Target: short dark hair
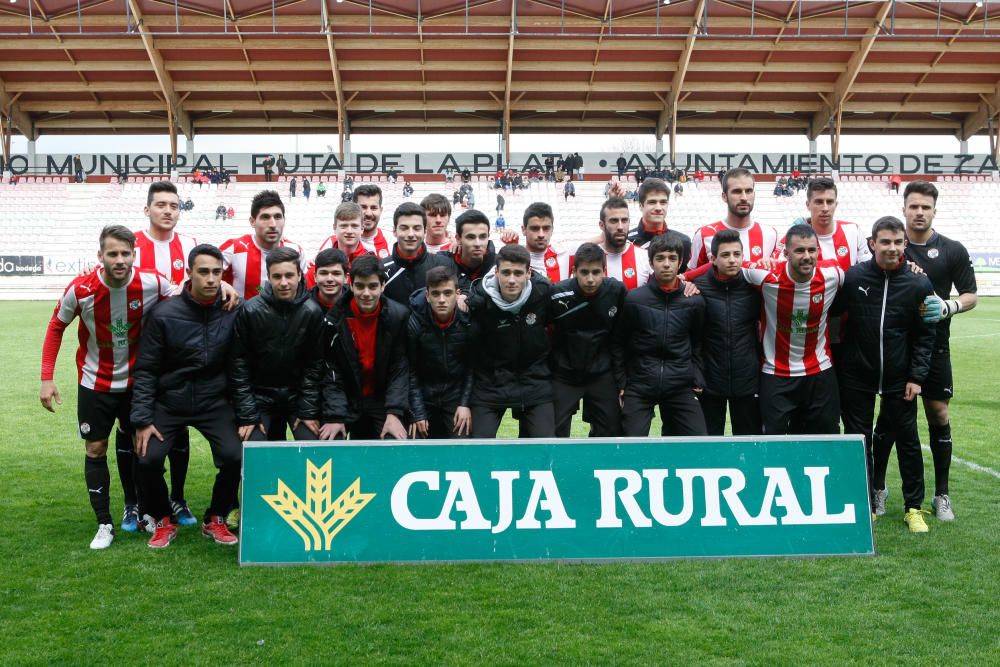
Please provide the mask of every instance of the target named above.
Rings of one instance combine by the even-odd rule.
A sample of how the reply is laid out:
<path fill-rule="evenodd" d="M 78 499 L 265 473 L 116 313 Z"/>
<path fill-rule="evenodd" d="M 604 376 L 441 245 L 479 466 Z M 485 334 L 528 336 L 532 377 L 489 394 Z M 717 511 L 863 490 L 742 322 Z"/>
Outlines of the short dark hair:
<path fill-rule="evenodd" d="M 838 190 L 835 182 L 831 178 L 825 177 L 820 177 L 809 181 L 806 189 L 807 193 L 807 202 L 810 201 L 814 193 L 821 192 L 829 190 L 833 190 L 836 194 Z"/>
<path fill-rule="evenodd" d="M 336 265 L 341 265 L 345 273 L 347 273 L 349 264 L 347 256 L 343 251 L 336 248 L 328 248 L 319 252 L 316 257 L 314 263 L 314 269 Z"/>
<path fill-rule="evenodd" d="M 103 250 L 106 238 L 112 238 L 127 243 L 130 247 L 134 249 L 136 238 L 133 232 L 123 225 L 107 225 L 102 230 L 99 238 L 100 248 Z"/>
<path fill-rule="evenodd" d="M 188 257 L 188 267 L 193 267 L 196 258 L 201 255 L 205 255 L 210 256 L 218 260 L 224 264 L 225 262 L 223 255 L 219 248 L 211 244 L 201 243 L 190 250 Z"/>
<path fill-rule="evenodd" d="M 387 277 L 383 263 L 379 258 L 373 255 L 364 255 L 355 259 L 352 263 L 350 269 L 350 278 L 352 282 L 359 278 L 364 278 L 372 276 L 376 276 L 382 285 L 386 283 Z"/>
<path fill-rule="evenodd" d="M 895 233 L 905 233 L 905 226 L 903 222 L 894 216 L 885 216 L 880 218 L 873 224 L 871 238 L 874 239 L 880 231 L 889 230 Z"/>
<path fill-rule="evenodd" d="M 798 223 L 792 225 L 785 234 L 786 246 L 793 237 L 805 239 L 816 238 L 817 236 L 815 231 L 810 224 Z"/>
<path fill-rule="evenodd" d="M 628 209 L 628 204 L 625 199 L 618 197 L 610 197 L 602 204 L 599 215 L 602 222 L 606 221 L 606 212 L 610 209 Z"/>
<path fill-rule="evenodd" d="M 378 185 L 370 183 L 366 183 L 354 188 L 352 195 L 352 201 L 357 203 L 359 197 L 378 197 L 379 206 L 381 206 L 383 201 L 382 192 Z"/>
<path fill-rule="evenodd" d="M 424 210 L 426 214 L 446 215 L 450 217 L 452 210 L 451 202 L 444 196 L 438 193 L 430 193 L 421 200 L 420 205 Z"/>
<path fill-rule="evenodd" d="M 334 214 L 334 226 L 336 226 L 336 222 L 341 220 L 345 221 L 356 220 L 362 220 L 364 215 L 362 210 L 359 205 L 353 202 L 345 202 L 338 205 Z"/>
<path fill-rule="evenodd" d="M 412 202 L 404 202 L 395 209 L 393 216 L 393 229 L 395 230 L 397 226 L 399 218 L 407 216 L 416 216 L 420 217 L 424 226 L 426 227 L 426 211 L 419 205 Z"/>
<path fill-rule="evenodd" d="M 732 168 L 725 172 L 721 181 L 721 185 L 723 192 L 728 192 L 728 182 L 730 178 L 748 177 L 752 179 L 753 175 L 748 169 L 740 167 Z"/>
<path fill-rule="evenodd" d="M 552 208 L 548 203 L 542 202 L 534 202 L 524 209 L 522 223 L 526 227 L 529 219 L 533 217 L 547 218 L 554 221 L 554 216 Z"/>
<path fill-rule="evenodd" d="M 461 237 L 464 225 L 475 224 L 485 224 L 489 230 L 491 224 L 488 217 L 480 211 L 475 209 L 468 209 L 458 216 L 455 221 L 456 229 L 456 236 Z"/>
<path fill-rule="evenodd" d="M 934 200 L 935 206 L 938 196 L 938 189 L 931 182 L 924 180 L 916 180 L 909 182 L 904 190 L 904 201 L 912 193 L 923 194 L 921 195 L 929 196 Z"/>
<path fill-rule="evenodd" d="M 644 203 L 649 194 L 656 192 L 664 192 L 669 200 L 670 190 L 666 183 L 662 179 L 656 178 L 646 178 L 641 184 L 637 191 L 638 200 L 640 204 Z"/>
<path fill-rule="evenodd" d="M 582 263 L 600 261 L 603 267 L 607 265 L 606 253 L 600 246 L 595 243 L 589 242 L 585 242 L 579 246 L 574 256 L 574 264 L 578 268 Z"/>
<path fill-rule="evenodd" d="M 263 190 L 254 196 L 251 205 L 251 218 L 256 218 L 261 209 L 275 206 L 279 206 L 284 215 L 285 207 L 279 194 L 273 190 Z"/>
<path fill-rule="evenodd" d="M 456 275 L 449 267 L 443 266 L 436 266 L 427 271 L 425 278 L 425 283 L 428 290 L 450 281 L 455 284 L 457 289 L 458 283 Z"/>
<path fill-rule="evenodd" d="M 651 263 L 656 254 L 664 252 L 673 252 L 677 254 L 682 265 L 685 259 L 684 242 L 684 236 L 677 231 L 668 229 L 662 234 L 655 236 L 648 246 L 648 258 Z"/>
<path fill-rule="evenodd" d="M 267 256 L 265 262 L 268 273 L 274 264 L 289 262 L 293 262 L 298 268 L 301 274 L 300 259 L 300 253 L 293 248 L 281 246 L 270 251 Z"/>
<path fill-rule="evenodd" d="M 719 246 L 723 244 L 732 243 L 738 243 L 742 246 L 742 240 L 738 231 L 730 229 L 723 229 L 715 234 L 712 239 L 710 251 L 713 257 L 717 256 Z"/>
<path fill-rule="evenodd" d="M 522 264 L 530 271 L 531 257 L 529 252 L 525 247 L 518 244 L 510 244 L 502 247 L 496 254 L 496 263 L 498 267 L 501 261 L 505 261 L 513 263 Z"/>
<path fill-rule="evenodd" d="M 152 204 L 155 193 L 166 192 L 171 193 L 178 196 L 178 202 L 179 200 L 179 196 L 178 191 L 174 183 L 167 181 L 158 181 L 151 184 L 148 189 L 147 200 L 146 206 L 148 206 Z"/>

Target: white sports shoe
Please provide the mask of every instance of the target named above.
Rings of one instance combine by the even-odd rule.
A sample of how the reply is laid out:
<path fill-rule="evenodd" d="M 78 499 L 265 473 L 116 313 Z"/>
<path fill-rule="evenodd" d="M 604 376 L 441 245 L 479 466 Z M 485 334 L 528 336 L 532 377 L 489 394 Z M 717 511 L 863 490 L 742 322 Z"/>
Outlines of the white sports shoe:
<path fill-rule="evenodd" d="M 874 508 L 873 508 L 875 516 L 883 516 L 886 512 L 886 502 L 889 494 L 887 489 L 874 489 L 873 492 Z"/>
<path fill-rule="evenodd" d="M 150 514 L 143 514 L 142 518 L 138 522 L 138 529 L 141 533 L 143 531 L 150 534 L 154 534 L 155 532 L 157 522 Z"/>
<path fill-rule="evenodd" d="M 945 494 L 933 496 L 932 504 L 937 518 L 942 521 L 955 521 L 955 516 L 953 512 L 949 495 Z"/>
<path fill-rule="evenodd" d="M 90 544 L 90 549 L 99 550 L 108 548 L 112 543 L 114 539 L 114 535 L 113 524 L 100 524 L 96 534 Z"/>

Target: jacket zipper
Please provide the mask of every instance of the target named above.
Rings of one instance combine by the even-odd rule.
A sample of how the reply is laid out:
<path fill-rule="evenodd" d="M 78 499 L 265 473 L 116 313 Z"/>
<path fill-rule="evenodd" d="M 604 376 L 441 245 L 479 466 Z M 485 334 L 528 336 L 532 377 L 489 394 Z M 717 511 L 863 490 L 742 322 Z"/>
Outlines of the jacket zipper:
<path fill-rule="evenodd" d="M 726 341 L 731 343 L 732 339 L 731 320 L 732 316 L 731 311 L 730 291 L 728 285 L 725 286 L 726 300 Z M 728 377 L 730 382 L 729 393 L 730 396 L 736 395 L 735 388 L 732 383 L 733 381 L 733 365 L 732 361 L 733 351 L 729 345 L 725 345 L 728 364 Z"/>
<path fill-rule="evenodd" d="M 882 307 L 880 317 L 879 336 L 880 340 L 879 343 L 880 365 L 878 393 L 882 395 L 884 374 L 884 324 L 888 290 L 889 278 L 888 274 L 885 274 L 883 292 Z"/>

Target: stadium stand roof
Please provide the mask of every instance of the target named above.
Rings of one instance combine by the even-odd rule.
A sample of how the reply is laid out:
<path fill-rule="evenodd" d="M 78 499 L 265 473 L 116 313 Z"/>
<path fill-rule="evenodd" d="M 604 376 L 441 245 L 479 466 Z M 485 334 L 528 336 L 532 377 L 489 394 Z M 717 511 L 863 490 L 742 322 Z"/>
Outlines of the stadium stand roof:
<path fill-rule="evenodd" d="M 1000 104 L 1000 2 L 690 0 L 81 0 L 5 0 L 0 8 L 0 103 L 7 146 L 11 128 L 33 140 L 41 134 L 126 133 L 220 133 L 327 133 L 400 132 L 595 132 L 652 133 L 673 140 L 676 132 L 833 134 L 835 155 L 840 133 L 943 133 L 965 138 L 988 131 L 993 137 Z"/>

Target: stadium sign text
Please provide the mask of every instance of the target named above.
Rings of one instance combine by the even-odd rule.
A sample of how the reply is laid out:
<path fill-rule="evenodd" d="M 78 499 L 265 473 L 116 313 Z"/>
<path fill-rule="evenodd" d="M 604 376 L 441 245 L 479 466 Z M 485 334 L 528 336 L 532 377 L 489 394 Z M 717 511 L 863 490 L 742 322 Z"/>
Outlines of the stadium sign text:
<path fill-rule="evenodd" d="M 728 556 L 868 554 L 875 552 L 869 518 L 863 444 L 858 437 L 838 436 L 818 438 L 738 440 L 715 439 L 522 442 L 514 441 L 477 441 L 460 444 L 445 441 L 399 444 L 367 442 L 288 444 L 248 443 L 245 448 L 240 559 L 242 564 L 499 560 L 598 560 Z"/>
<path fill-rule="evenodd" d="M 843 154 L 837 162 L 824 153 L 679 153 L 673 165 L 668 154 L 636 152 L 624 154 L 629 175 L 641 167 L 650 170 L 660 170 L 674 166 L 714 173 L 739 166 L 762 175 L 783 175 L 796 170 L 806 173 L 828 173 L 835 170 L 845 174 L 888 175 L 893 173 L 931 175 L 982 175 L 997 171 L 998 167 L 991 155 L 981 154 Z M 559 160 L 559 153 L 513 153 L 508 163 L 500 153 L 354 153 L 342 161 L 334 152 L 285 153 L 288 174 L 333 174 L 342 170 L 360 174 L 386 174 L 394 171 L 407 174 L 432 175 L 467 169 L 476 174 L 491 174 L 503 167 L 529 172 L 533 167 L 543 171 L 546 159 Z M 266 153 L 195 153 L 190 157 L 179 154 L 175 163 L 166 154 L 85 154 L 80 157 L 86 175 L 113 176 L 123 172 L 132 176 L 169 174 L 175 167 L 180 173 L 224 167 L 239 175 L 263 176 Z M 20 175 L 74 176 L 72 155 L 36 155 L 32 163 L 25 154 L 14 154 L 1 170 Z M 617 153 L 582 153 L 586 174 L 605 174 L 616 172 Z"/>

